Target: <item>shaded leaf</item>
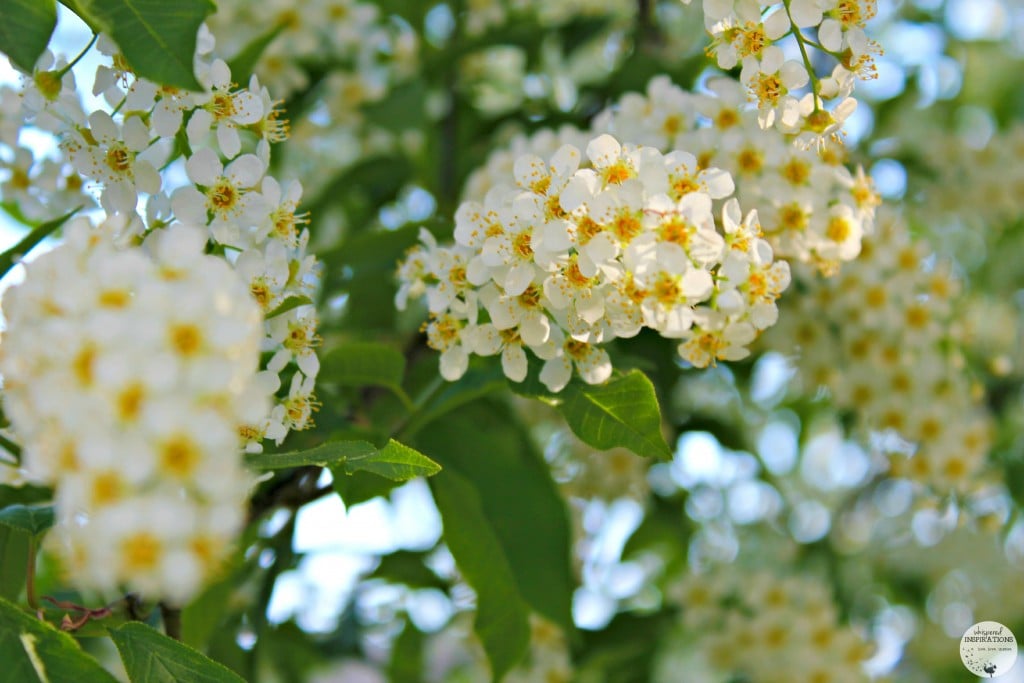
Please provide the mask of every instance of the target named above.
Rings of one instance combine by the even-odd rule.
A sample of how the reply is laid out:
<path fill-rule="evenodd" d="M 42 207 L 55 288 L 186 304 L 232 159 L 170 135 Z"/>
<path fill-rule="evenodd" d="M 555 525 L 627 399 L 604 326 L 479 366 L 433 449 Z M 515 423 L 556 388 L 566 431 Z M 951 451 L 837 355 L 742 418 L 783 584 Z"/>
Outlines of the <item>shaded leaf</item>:
<path fill-rule="evenodd" d="M 52 505 L 34 505 L 28 506 L 20 504 L 16 504 L 0 509 L 0 524 L 26 533 L 34 536 L 46 531 L 54 525 L 54 509 Z"/>
<path fill-rule="evenodd" d="M 672 453 L 661 432 L 661 413 L 653 386 L 648 378 L 641 372 L 634 370 L 603 385 L 588 385 L 572 382 L 562 391 L 563 398 L 558 408 L 575 434 L 586 443 L 601 450 L 624 447 L 641 456 L 669 459 Z"/>
<path fill-rule="evenodd" d="M 477 593 L 477 608 L 474 627 L 491 664 L 494 680 L 498 680 L 522 659 L 529 645 L 528 610 L 520 595 L 517 583 L 502 547 L 483 509 L 481 497 L 469 481 L 453 470 L 447 470 L 429 481 L 443 521 L 445 540 L 463 575 Z"/>
<path fill-rule="evenodd" d="M 112 676 L 92 657 L 80 649 L 73 637 L 22 611 L 15 605 L 0 597 L 0 673 L 0 677 L 5 681 L 24 683 L 73 681 L 77 683 L 116 683 L 116 679 Z"/>
<path fill-rule="evenodd" d="M 480 499 L 486 524 L 497 539 L 502 553 L 511 568 L 522 597 L 533 609 L 571 634 L 574 628 L 571 612 L 572 597 L 575 586 L 571 566 L 571 537 L 568 511 L 545 462 L 531 441 L 524 426 L 518 423 L 507 407 L 495 401 L 484 400 L 468 404 L 425 427 L 417 438 L 416 444 L 445 468 L 439 477 L 449 470 L 455 471 L 470 484 Z"/>
<path fill-rule="evenodd" d="M 99 29 L 111 37 L 134 70 L 141 76 L 158 83 L 194 90 L 202 89 L 193 72 L 193 62 L 199 26 L 217 7 L 209 0 L 80 0 L 75 0 L 73 9 L 95 30 Z"/>
<path fill-rule="evenodd" d="M 261 57 L 266 49 L 281 32 L 284 28 L 284 23 L 279 23 L 252 40 L 228 61 L 233 80 L 243 84 L 247 83 Z"/>
<path fill-rule="evenodd" d="M 341 345 L 331 350 L 322 360 L 322 367 L 319 377 L 346 386 L 380 386 L 392 388 L 400 387 L 405 371 L 405 358 L 401 352 L 385 344 L 366 342 L 349 342 Z"/>
<path fill-rule="evenodd" d="M 401 483 L 393 481 L 365 471 L 357 471 L 350 474 L 345 473 L 342 467 L 338 467 L 331 470 L 333 476 L 332 485 L 335 491 L 348 508 L 381 496 L 386 496 Z"/>
<path fill-rule="evenodd" d="M 131 683 L 179 683 L 184 680 L 193 683 L 244 683 L 243 679 L 226 667 L 186 645 L 160 633 L 147 625 L 137 622 L 131 622 L 111 631 L 111 636 L 118 650 Z"/>
<path fill-rule="evenodd" d="M 413 588 L 432 588 L 442 590 L 448 589 L 448 584 L 424 564 L 429 553 L 400 550 L 390 554 L 382 556 L 377 567 L 369 577 L 383 579 L 396 583 L 400 583 Z"/>
<path fill-rule="evenodd" d="M 392 683 L 419 683 L 423 680 L 424 664 L 423 647 L 424 635 L 407 619 L 403 629 L 394 643 L 388 670 L 388 680 Z"/>
<path fill-rule="evenodd" d="M 20 595 L 26 579 L 30 547 L 30 536 L 25 532 L 4 526 L 0 526 L 0 597 L 11 600 L 16 600 Z"/>
<path fill-rule="evenodd" d="M 56 5 L 55 0 L 4 0 L 0 5 L 0 51 L 6 54 L 13 65 L 25 72 L 31 74 L 36 62 L 47 46 L 57 22 Z"/>

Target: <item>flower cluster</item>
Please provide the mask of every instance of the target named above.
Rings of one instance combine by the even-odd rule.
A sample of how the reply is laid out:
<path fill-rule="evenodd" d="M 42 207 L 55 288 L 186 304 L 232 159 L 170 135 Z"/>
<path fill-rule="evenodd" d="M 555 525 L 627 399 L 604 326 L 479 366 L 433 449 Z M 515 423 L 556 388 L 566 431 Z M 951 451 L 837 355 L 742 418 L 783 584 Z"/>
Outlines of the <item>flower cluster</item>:
<path fill-rule="evenodd" d="M 800 281 L 806 292 L 764 341 L 767 346 L 789 355 L 797 345 L 796 366 L 809 390 L 827 387 L 836 406 L 854 412 L 858 431 L 863 435 L 886 433 L 896 434 L 908 443 L 899 448 L 884 442 L 895 475 L 910 477 L 941 492 L 970 490 L 978 485 L 991 441 L 991 421 L 955 350 L 959 345 L 952 323 L 959 284 L 946 265 L 925 265 L 929 253 L 924 242 L 911 240 L 907 226 L 897 214 L 884 214 L 876 235 L 866 243 L 861 257 L 830 281 L 801 276 Z"/>
<path fill-rule="evenodd" d="M 265 39 L 270 26 L 275 32 L 259 59 L 255 69 L 261 80 L 283 97 L 308 88 L 311 78 L 306 68 L 318 63 L 345 64 L 351 67 L 344 76 L 344 88 L 352 107 L 378 98 L 384 93 L 391 71 L 407 72 L 414 66 L 417 46 L 414 32 L 399 29 L 396 24 L 387 21 L 376 4 L 357 0 L 315 0 L 298 4 L 277 0 L 257 6 L 243 0 L 228 0 L 218 4 L 218 12 L 210 17 L 210 27 L 226 54 L 238 54 L 254 40 Z"/>
<path fill-rule="evenodd" d="M 876 78 L 874 56 L 881 53 L 879 45 L 867 37 L 864 30 L 867 21 L 877 14 L 876 0 L 723 0 L 703 0 L 705 24 L 713 39 L 707 51 L 722 69 L 741 67 L 740 79 L 751 101 L 757 102 L 760 124 L 764 127 L 775 125 L 787 132 L 805 131 L 817 135 L 838 134 L 844 120 L 857 104 L 851 97 L 855 78 Z M 819 79 L 814 72 L 810 55 L 812 49 L 831 56 L 837 63 L 830 76 Z M 802 61 L 787 59 L 779 42 L 791 35 L 797 44 Z M 798 98 L 797 94 L 810 81 L 812 91 Z M 824 108 L 824 100 L 839 100 L 832 110 Z M 811 29 L 817 36 L 816 42 L 803 33 Z"/>
<path fill-rule="evenodd" d="M 861 667 L 872 653 L 872 645 L 853 629 L 841 623 L 827 584 L 808 576 L 779 577 L 765 572 L 744 572 L 728 566 L 703 575 L 690 574 L 670 589 L 669 594 L 683 609 L 683 622 L 688 646 L 698 653 L 699 662 L 689 662 L 691 668 L 706 671 L 707 681 L 728 675 L 755 683 L 773 683 L 785 681 L 825 681 L 847 683 L 870 680 Z M 671 643 L 671 647 L 678 649 L 678 643 Z"/>
<path fill-rule="evenodd" d="M 58 523 L 52 540 L 75 584 L 105 593 L 127 589 L 182 604 L 215 571 L 245 519 L 245 505 L 251 482 L 240 457 L 239 427 L 263 420 L 269 403 L 257 375 L 262 330 L 260 310 L 227 262 L 204 254 L 205 234 L 182 226 L 152 234 L 143 247 L 117 248 L 113 233 L 126 226 L 123 219 L 110 219 L 97 229 L 84 217 L 66 226 L 64 243 L 29 264 L 24 282 L 10 289 L 4 297 L 5 330 L 0 348 L 0 370 L 4 378 L 4 407 L 24 447 L 22 465 L 30 479 L 54 485 Z"/>
<path fill-rule="evenodd" d="M 401 287 L 395 303 L 403 308 L 409 296 L 425 296 L 431 318 L 425 326 L 429 346 L 441 352 L 441 375 L 453 381 L 465 372 L 470 354 L 501 354 L 504 373 L 515 382 L 527 376 L 527 349 L 544 361 L 539 378 L 551 391 L 559 391 L 570 381 L 574 367 L 586 383 L 607 381 L 613 369 L 608 354 L 600 345 L 617 337 L 633 337 L 646 327 L 679 342 L 679 356 L 696 367 L 746 357 L 750 343 L 777 319 L 776 299 L 789 284 L 788 264 L 774 261 L 771 247 L 762 239 L 756 211 L 743 215 L 735 198 L 725 202 L 717 222 L 712 201 L 726 199 L 734 189 L 730 174 L 715 168 L 704 169 L 694 183 L 695 157 L 681 150 L 665 155 L 651 147 L 624 145 L 606 133 L 589 141 L 584 164 L 579 148 L 565 144 L 548 161 L 528 153 L 515 161 L 513 184 L 493 188 L 482 202 L 465 201 L 456 212 L 455 245 L 442 248 L 426 230 L 421 234 L 422 245 L 412 250 L 400 268 Z"/>
<path fill-rule="evenodd" d="M 75 93 L 72 71 L 56 79 L 49 67 L 53 58 L 46 54 L 31 77 L 26 75 L 22 114 L 28 122 L 56 134 L 80 189 L 82 176 L 92 181 L 106 215 L 123 218 L 125 227 L 118 239 L 122 244 L 138 243 L 156 230 L 198 227 L 209 239 L 208 252 L 222 255 L 244 280 L 266 317 L 262 350 L 270 356 L 265 367 L 275 376 L 290 377 L 287 393 L 279 397 L 270 416 L 241 428 L 249 450 L 259 450 L 265 437 L 280 443 L 290 430 L 308 428 L 317 405 L 312 391 L 319 364 L 315 351 L 318 321 L 311 298 L 319 282 L 318 262 L 308 251 L 308 216 L 298 211 L 303 189 L 297 181 L 283 184 L 268 173 L 272 143 L 285 139 L 287 131 L 276 102 L 254 76 L 246 89 L 233 84 L 226 62 L 213 57 L 214 39 L 204 26 L 199 33 L 195 70 L 204 90 L 194 93 L 157 85 L 133 75 L 112 44 L 101 37 L 98 48 L 110 57 L 110 65 L 99 66 L 93 89 L 113 104 L 110 112 L 101 110 L 85 115 Z M 157 172 L 170 165 L 189 181 L 175 188 L 172 174 Z M 187 140 L 186 152 L 179 157 L 177 141 Z M 51 192 L 43 199 L 56 202 Z M 57 167 L 68 166 L 61 158 Z"/>
<path fill-rule="evenodd" d="M 666 77 L 656 77 L 649 82 L 646 93 L 630 93 L 596 116 L 589 135 L 607 133 L 667 152 L 689 150 L 688 166 L 677 173 L 676 183 L 699 188 L 707 182 L 707 168 L 717 167 L 728 172 L 736 182 L 736 196 L 743 206 L 757 211 L 765 238 L 779 258 L 812 264 L 827 275 L 836 272 L 842 263 L 856 258 L 863 236 L 871 234 L 875 211 L 881 200 L 868 177 L 860 167 L 851 172 L 844 164 L 844 148 L 833 144 L 811 150 L 777 129 L 761 130 L 737 82 L 727 79 L 712 79 L 705 94 L 683 91 Z M 567 127 L 554 131 L 547 130 L 513 140 L 509 149 L 496 151 L 467 181 L 466 198 L 480 202 L 487 192 L 511 172 L 515 159 L 522 154 L 549 155 L 562 144 L 578 145 L 589 134 Z"/>

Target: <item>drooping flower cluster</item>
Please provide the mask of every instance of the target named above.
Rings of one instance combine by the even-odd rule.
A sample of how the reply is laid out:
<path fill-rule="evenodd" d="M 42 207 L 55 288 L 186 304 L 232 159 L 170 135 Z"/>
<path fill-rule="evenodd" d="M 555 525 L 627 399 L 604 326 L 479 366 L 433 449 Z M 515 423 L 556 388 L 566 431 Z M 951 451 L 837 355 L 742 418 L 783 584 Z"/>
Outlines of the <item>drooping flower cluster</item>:
<path fill-rule="evenodd" d="M 52 539 L 70 577 L 78 587 L 109 593 L 126 589 L 181 604 L 218 568 L 243 522 L 251 480 L 240 458 L 239 428 L 264 419 L 269 398 L 257 375 L 262 328 L 261 312 L 231 267 L 219 258 L 203 254 L 205 233 L 182 226 L 152 234 L 143 247 L 115 247 L 114 232 L 126 225 L 124 219 L 111 219 L 97 229 L 84 217 L 66 226 L 64 243 L 29 264 L 24 282 L 8 290 L 3 301 L 7 327 L 0 345 L 0 370 L 4 379 L 4 408 L 23 447 L 23 468 L 32 480 L 54 485 L 58 522 Z"/>
<path fill-rule="evenodd" d="M 99 66 L 93 90 L 111 103 L 111 111 L 84 112 L 75 92 L 72 71 L 57 79 L 47 70 L 53 58 L 46 54 L 32 76 L 26 76 L 22 112 L 27 122 L 56 134 L 81 189 L 81 175 L 94 182 L 101 206 L 109 216 L 123 217 L 125 227 L 118 239 L 123 243 L 137 243 L 155 231 L 186 226 L 200 228 L 209 240 L 209 252 L 223 255 L 243 279 L 266 317 L 262 350 L 270 355 L 265 368 L 292 379 L 268 418 L 241 427 L 249 450 L 259 450 L 265 437 L 280 443 L 290 430 L 307 428 L 317 404 L 312 389 L 320 365 L 315 354 L 317 317 L 310 298 L 320 281 L 316 257 L 307 254 L 308 216 L 298 211 L 303 189 L 296 180 L 283 184 L 268 173 L 271 145 L 288 135 L 277 104 L 255 76 L 245 89 L 234 84 L 225 61 L 213 57 L 214 39 L 205 27 L 200 30 L 194 69 L 204 90 L 196 93 L 158 86 L 129 72 L 113 44 L 101 37 L 98 48 L 110 57 L 110 65 Z M 188 183 L 175 188 L 168 175 L 157 171 L 169 165 L 183 171 Z M 175 140 L 187 139 L 185 155 L 177 156 Z M 54 202 L 53 195 L 45 192 L 42 199 Z"/>
<path fill-rule="evenodd" d="M 395 303 L 404 308 L 409 296 L 425 295 L 431 319 L 425 326 L 429 346 L 441 352 L 441 374 L 453 381 L 465 372 L 470 354 L 500 355 L 506 376 L 520 382 L 527 374 L 526 348 L 545 362 L 539 378 L 552 391 L 559 391 L 570 381 L 574 367 L 586 383 L 600 383 L 609 378 L 613 367 L 601 344 L 617 337 L 633 337 L 645 326 L 680 342 L 679 356 L 696 367 L 747 356 L 749 343 L 777 320 L 776 300 L 789 283 L 788 264 L 774 261 L 771 248 L 761 237 L 756 211 L 743 215 L 735 198 L 724 203 L 717 223 L 712 200 L 726 199 L 733 191 L 732 177 L 718 169 L 706 169 L 697 183 L 689 181 L 695 158 L 681 150 L 665 155 L 652 147 L 624 146 L 607 133 L 587 143 L 585 164 L 578 147 L 563 145 L 548 161 L 528 153 L 514 162 L 514 184 L 494 187 L 481 202 L 467 201 L 458 208 L 453 247 L 441 247 L 426 230 L 399 270 L 402 285 Z"/>
<path fill-rule="evenodd" d="M 865 35 L 865 25 L 877 12 L 877 0 L 788 0 L 782 3 L 771 0 L 703 0 L 705 24 L 713 39 L 707 52 L 723 70 L 741 67 L 740 79 L 751 101 L 757 102 L 759 123 L 764 127 L 775 125 L 787 132 L 805 131 L 811 134 L 829 136 L 840 131 L 844 119 L 855 109 L 856 103 L 850 96 L 856 78 L 876 78 L 874 56 L 881 53 L 881 47 Z M 837 62 L 830 76 L 819 79 L 813 71 L 811 51 L 827 54 Z M 791 36 L 796 41 L 802 60 L 787 59 L 780 41 Z M 838 104 L 830 110 L 824 107 L 825 100 L 838 100 Z M 810 92 L 798 98 L 799 90 L 811 82 Z M 810 30 L 815 33 L 817 41 L 810 40 L 803 32 Z"/>
<path fill-rule="evenodd" d="M 677 183 L 701 187 L 710 166 L 727 171 L 734 180 L 740 205 L 757 211 L 764 235 L 778 258 L 810 263 L 826 274 L 837 272 L 841 263 L 857 258 L 863 236 L 872 233 L 875 210 L 881 201 L 869 177 L 859 167 L 852 172 L 844 164 L 843 147 L 835 145 L 810 150 L 776 129 L 761 131 L 735 80 L 711 79 L 706 93 L 691 93 L 681 89 L 664 76 L 651 79 L 645 94 L 630 93 L 596 116 L 589 134 L 570 127 L 513 138 L 509 148 L 493 152 L 484 166 L 467 179 L 465 198 L 478 202 L 510 173 L 517 157 L 526 153 L 547 157 L 563 144 L 582 146 L 580 140 L 603 132 L 669 153 L 674 150 L 689 150 L 688 166 L 678 174 Z"/>
<path fill-rule="evenodd" d="M 894 474 L 926 483 L 939 492 L 969 491 L 978 486 L 991 442 L 991 421 L 957 351 L 956 327 L 952 325 L 959 283 L 943 264 L 924 266 L 929 253 L 924 241 L 912 241 L 905 223 L 897 214 L 885 214 L 876 235 L 865 243 L 865 254 L 830 281 L 801 276 L 800 281 L 806 292 L 765 340 L 767 346 L 788 355 L 795 353 L 795 364 L 809 391 L 824 385 L 839 409 L 853 410 L 860 435 L 896 434 L 908 443 L 898 448 L 885 444 Z"/>
<path fill-rule="evenodd" d="M 694 651 L 697 660 L 687 662 L 688 670 L 694 672 L 695 680 L 716 680 L 729 675 L 755 683 L 777 683 L 797 681 L 828 681 L 836 683 L 851 683 L 870 680 L 861 667 L 872 653 L 872 645 L 854 629 L 840 623 L 837 608 L 825 583 L 807 575 L 781 577 L 765 572 L 742 571 L 730 565 L 705 574 L 690 574 L 670 589 L 669 595 L 682 607 L 682 620 L 687 640 L 685 649 L 673 641 L 666 644 L 675 651 Z M 665 656 L 671 660 L 675 653 L 667 650 Z M 673 669 L 669 676 L 678 675 L 678 669 Z"/>

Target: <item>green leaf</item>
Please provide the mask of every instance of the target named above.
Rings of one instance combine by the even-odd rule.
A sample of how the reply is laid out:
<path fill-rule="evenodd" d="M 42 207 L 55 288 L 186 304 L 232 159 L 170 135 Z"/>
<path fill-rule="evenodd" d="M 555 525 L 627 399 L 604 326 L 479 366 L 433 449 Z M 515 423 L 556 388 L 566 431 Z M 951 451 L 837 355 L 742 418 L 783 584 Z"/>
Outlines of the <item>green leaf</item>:
<path fill-rule="evenodd" d="M 391 388 L 399 388 L 405 373 L 405 358 L 401 352 L 385 344 L 366 342 L 349 342 L 332 349 L 323 359 L 319 377 L 346 386 L 379 386 Z"/>
<path fill-rule="evenodd" d="M 425 427 L 417 437 L 416 445 L 445 468 L 433 481 L 454 470 L 470 484 L 480 499 L 486 525 L 495 536 L 516 580 L 521 596 L 533 609 L 570 633 L 574 630 L 570 607 L 575 586 L 571 565 L 571 535 L 568 511 L 546 464 L 525 430 L 506 406 L 495 401 L 483 400 L 468 404 Z M 444 519 L 446 534 L 449 525 L 458 524 L 457 520 Z"/>
<path fill-rule="evenodd" d="M 254 72 L 256 65 L 266 49 L 280 34 L 284 27 L 284 23 L 279 23 L 262 34 L 253 39 L 234 56 L 228 63 L 234 81 L 243 84 L 248 83 L 249 78 Z"/>
<path fill-rule="evenodd" d="M 19 530 L 33 536 L 39 535 L 54 525 L 54 509 L 52 505 L 36 505 L 28 506 L 20 504 L 16 504 L 0 509 L 0 524 L 13 529 Z"/>
<path fill-rule="evenodd" d="M 388 668 L 388 680 L 392 683 L 420 683 L 424 680 L 423 675 L 425 671 L 423 649 L 424 635 L 407 619 L 403 629 L 394 643 Z"/>
<path fill-rule="evenodd" d="M 111 631 L 111 636 L 118 650 L 131 683 L 179 683 L 184 680 L 193 683 L 244 683 L 243 679 L 226 667 L 186 645 L 164 635 L 143 623 L 131 622 Z"/>
<path fill-rule="evenodd" d="M 394 481 L 407 481 L 420 476 L 430 477 L 440 471 L 440 465 L 418 451 L 393 440 L 390 441 L 380 450 L 370 454 L 351 457 L 345 460 L 344 467 L 346 474 L 358 471 L 366 471 Z"/>
<path fill-rule="evenodd" d="M 506 387 L 506 380 L 498 363 L 487 363 L 482 367 L 472 367 L 458 381 L 444 384 L 442 389 L 413 416 L 401 431 L 402 435 L 408 436 L 416 433 L 425 425 L 430 423 L 462 406 L 473 403 Z"/>
<path fill-rule="evenodd" d="M 0 526 L 0 597 L 11 600 L 16 600 L 20 595 L 25 583 L 30 549 L 30 534 L 5 526 Z"/>
<path fill-rule="evenodd" d="M 265 319 L 269 319 L 277 316 L 301 306 L 313 304 L 313 300 L 307 296 L 292 296 L 285 299 L 281 304 L 271 311 L 265 314 Z"/>
<path fill-rule="evenodd" d="M 199 26 L 217 7 L 210 0 L 74 0 L 75 12 L 85 16 L 86 23 L 110 36 L 137 74 L 158 83 L 194 90 L 202 89 L 193 72 L 193 62 Z"/>
<path fill-rule="evenodd" d="M 352 441 L 328 441 L 311 449 L 278 453 L 267 453 L 246 455 L 246 463 L 251 467 L 261 470 L 284 469 L 305 466 L 313 466 L 330 467 L 343 464 L 350 458 L 363 458 L 376 454 L 378 450 L 371 443 L 359 440 Z"/>
<path fill-rule="evenodd" d="M 15 605 L 0 598 L 0 673 L 5 681 L 21 683 L 60 683 L 68 680 L 77 683 L 116 683 L 116 679 L 104 669 L 94 658 L 82 651 L 71 636 L 22 611 Z"/>
<path fill-rule="evenodd" d="M 522 659 L 529 645 L 528 610 L 520 595 L 517 582 L 500 543 L 484 511 L 481 496 L 469 481 L 453 470 L 447 470 L 431 480 L 431 487 L 443 521 L 445 540 L 463 575 L 477 593 L 477 608 L 474 627 L 491 664 L 494 680 L 498 680 Z M 543 555 L 538 554 L 534 559 L 540 562 Z"/>
<path fill-rule="evenodd" d="M 40 242 L 58 229 L 78 211 L 80 207 L 60 217 L 43 223 L 35 227 L 14 246 L 0 254 L 0 278 L 4 275 L 23 257 Z"/>
<path fill-rule="evenodd" d="M 384 579 L 391 582 L 400 583 L 413 588 L 431 588 L 441 590 L 447 590 L 448 584 L 424 564 L 429 554 L 424 552 L 400 550 L 381 557 L 379 564 L 369 578 Z"/>
<path fill-rule="evenodd" d="M 47 46 L 57 22 L 56 5 L 55 0 L 4 0 L 0 5 L 0 52 L 6 53 L 13 65 L 25 72 L 31 74 L 36 62 Z"/>
<path fill-rule="evenodd" d="M 347 474 L 342 467 L 331 468 L 332 476 L 332 486 L 347 507 L 351 507 L 378 497 L 386 496 L 401 483 L 396 482 L 365 471 L 359 471 Z"/>
<path fill-rule="evenodd" d="M 624 447 L 641 456 L 670 459 L 672 453 L 661 432 L 661 415 L 653 385 L 642 372 L 634 370 L 603 385 L 590 385 L 571 383 L 563 390 L 563 400 L 558 406 L 573 432 L 586 443 L 601 450 Z"/>

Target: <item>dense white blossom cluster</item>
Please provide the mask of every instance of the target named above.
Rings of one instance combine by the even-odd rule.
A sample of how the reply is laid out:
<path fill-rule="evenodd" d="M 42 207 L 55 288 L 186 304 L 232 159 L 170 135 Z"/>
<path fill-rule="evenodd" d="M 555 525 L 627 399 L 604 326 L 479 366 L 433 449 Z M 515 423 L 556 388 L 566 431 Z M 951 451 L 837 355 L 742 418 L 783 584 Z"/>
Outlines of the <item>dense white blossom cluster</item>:
<path fill-rule="evenodd" d="M 881 47 L 864 33 L 866 22 L 877 14 L 877 0 L 703 0 L 705 24 L 713 39 L 707 51 L 722 69 L 741 68 L 740 79 L 750 100 L 757 103 L 760 124 L 765 127 L 776 125 L 785 132 L 805 132 L 818 136 L 838 134 L 844 121 L 857 105 L 851 97 L 855 78 L 874 78 L 877 74 L 873 56 L 881 53 Z M 819 79 L 815 74 L 809 49 L 828 55 L 837 62 L 830 76 Z M 787 59 L 780 41 L 790 36 L 796 41 L 802 61 Z M 838 104 L 829 110 L 824 107 L 825 100 L 838 100 Z M 800 90 L 810 82 L 810 91 L 799 98 Z M 813 31 L 816 41 L 807 37 L 803 31 Z"/>
<path fill-rule="evenodd" d="M 280 443 L 290 430 L 309 427 L 316 404 L 312 388 L 320 364 L 315 354 L 317 317 L 310 298 L 319 283 L 319 264 L 308 251 L 307 216 L 297 211 L 303 188 L 296 180 L 283 184 L 268 172 L 271 144 L 285 139 L 288 129 L 267 89 L 254 77 L 245 89 L 234 84 L 225 61 L 213 57 L 214 37 L 203 27 L 199 37 L 194 69 L 205 90 L 195 93 L 157 85 L 132 75 L 110 42 L 101 37 L 97 47 L 110 57 L 110 64 L 98 67 L 93 90 L 111 103 L 112 110 L 85 113 L 75 91 L 72 71 L 57 78 L 50 67 L 53 59 L 47 52 L 32 75 L 26 76 L 21 113 L 27 123 L 57 135 L 65 157 L 49 163 L 63 172 L 76 192 L 39 193 L 39 202 L 55 202 L 60 207 L 90 204 L 84 191 L 95 189 L 104 212 L 123 220 L 125 227 L 118 239 L 123 243 L 137 243 L 155 231 L 186 226 L 201 228 L 209 240 L 208 252 L 222 255 L 243 279 L 266 316 L 262 349 L 269 357 L 265 367 L 275 376 L 291 376 L 287 394 L 278 398 L 272 414 L 262 420 L 242 427 L 248 450 L 259 450 L 265 437 Z M 187 182 L 176 187 L 170 174 L 157 172 L 175 161 Z M 183 157 L 176 157 L 176 139 L 188 141 Z M 8 184 L 22 177 L 12 172 Z M 83 176 L 96 185 L 83 186 Z M 4 194 L 16 203 L 22 197 Z"/>
<path fill-rule="evenodd" d="M 806 291 L 764 340 L 766 346 L 791 355 L 796 344 L 795 364 L 809 391 L 824 385 L 839 409 L 853 411 L 860 435 L 894 433 L 907 442 L 902 448 L 887 447 L 893 474 L 918 480 L 941 492 L 970 490 L 978 485 L 992 438 L 992 422 L 956 349 L 961 345 L 953 322 L 960 285 L 945 264 L 925 263 L 930 254 L 925 241 L 912 241 L 904 220 L 892 211 L 882 214 L 877 234 L 865 243 L 864 254 L 828 281 L 799 274 L 799 282 Z"/>
<path fill-rule="evenodd" d="M 233 84 L 227 64 L 213 57 L 213 37 L 200 29 L 194 68 L 203 90 L 192 93 L 136 78 L 112 44 L 101 36 L 96 46 L 110 61 L 97 69 L 93 90 L 110 104 L 109 110 L 84 111 L 68 63 L 47 53 L 25 78 L 20 98 L 0 91 L 0 147 L 10 151 L 3 197 L 27 219 L 50 218 L 69 208 L 99 207 L 105 215 L 98 230 L 84 217 L 64 227 L 64 243 L 29 266 L 26 282 L 3 298 L 7 327 L 2 346 L 5 407 L 25 451 L 24 476 L 56 485 L 58 524 L 52 538 L 77 585 L 106 592 L 128 588 L 181 604 L 215 571 L 245 519 L 245 503 L 252 483 L 239 458 L 240 450 L 259 451 L 265 438 L 280 443 L 291 430 L 308 428 L 317 405 L 312 391 L 319 368 L 316 312 L 312 299 L 319 282 L 319 263 L 308 252 L 307 216 L 297 211 L 303 187 L 268 175 L 271 144 L 287 137 L 277 104 L 254 76 L 246 89 Z M 22 125 L 53 134 L 62 155 L 38 160 L 18 144 Z"/>
<path fill-rule="evenodd" d="M 852 683 L 870 680 L 861 666 L 873 652 L 873 646 L 851 627 L 841 624 L 829 585 L 808 575 L 780 577 L 766 572 L 741 571 L 733 565 L 702 574 L 690 574 L 669 589 L 668 598 L 681 606 L 686 647 L 670 640 L 665 644 L 672 649 L 664 654 L 670 662 L 677 652 L 695 651 L 697 660 L 686 663 L 695 674 L 695 680 L 733 680 L 729 676 L 756 683 L 809 682 Z M 662 680 L 675 680 L 679 670 L 673 667 Z"/>
<path fill-rule="evenodd" d="M 740 205 L 757 211 L 765 240 L 771 244 L 777 258 L 810 263 L 828 275 L 837 271 L 841 263 L 857 258 L 863 236 L 872 233 L 874 212 L 881 201 L 869 177 L 859 167 L 852 172 L 844 164 L 844 148 L 834 143 L 816 149 L 799 144 L 800 138 L 774 130 L 761 130 L 737 82 L 727 79 L 712 79 L 706 92 L 692 93 L 683 90 L 664 77 L 656 77 L 649 83 L 645 94 L 629 93 L 596 117 L 588 134 L 569 127 L 513 139 L 509 149 L 496 151 L 467 181 L 466 198 L 478 201 L 510 170 L 519 154 L 550 155 L 561 143 L 579 146 L 581 138 L 605 132 L 665 151 L 689 150 L 693 160 L 676 182 L 701 188 L 707 169 L 714 166 L 728 172 L 734 180 Z"/>
<path fill-rule="evenodd" d="M 777 319 L 776 299 L 789 284 L 788 264 L 774 261 L 771 247 L 762 239 L 756 211 L 743 215 L 736 200 L 730 198 L 717 213 L 712 202 L 727 198 L 734 189 L 731 175 L 716 168 L 698 170 L 693 155 L 679 150 L 666 155 L 651 147 L 624 145 L 606 133 L 587 143 L 585 161 L 577 146 L 563 145 L 549 159 L 527 154 L 515 160 L 512 183 L 495 186 L 481 202 L 467 201 L 458 208 L 453 247 L 439 246 L 429 232 L 421 232 L 422 245 L 411 251 L 401 267 L 397 305 L 403 309 L 409 297 L 425 296 L 431 319 L 425 326 L 429 346 L 441 352 L 441 375 L 456 380 L 466 371 L 470 354 L 501 355 L 505 375 L 517 382 L 527 375 L 527 349 L 544 361 L 539 378 L 551 391 L 561 391 L 576 370 L 587 383 L 600 383 L 611 377 L 612 364 L 601 344 L 617 337 L 633 337 L 646 327 L 679 342 L 679 356 L 696 367 L 746 357 L 750 343 Z"/>
<path fill-rule="evenodd" d="M 181 226 L 152 234 L 142 247 L 117 248 L 114 234 L 127 223 L 119 217 L 96 228 L 83 217 L 66 226 L 64 243 L 29 264 L 24 282 L 11 288 L 3 298 L 6 327 L 0 347 L 0 370 L 4 379 L 4 408 L 24 448 L 22 466 L 29 479 L 54 486 L 58 522 L 51 540 L 75 585 L 109 594 L 127 589 L 180 603 L 194 593 L 225 557 L 244 520 L 251 481 L 240 458 L 239 428 L 265 419 L 269 396 L 257 373 L 262 330 L 260 309 L 230 266 L 221 259 L 204 254 L 205 233 Z"/>

